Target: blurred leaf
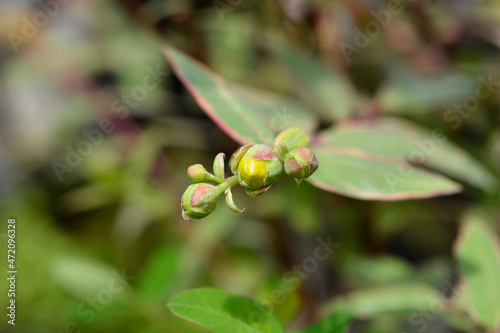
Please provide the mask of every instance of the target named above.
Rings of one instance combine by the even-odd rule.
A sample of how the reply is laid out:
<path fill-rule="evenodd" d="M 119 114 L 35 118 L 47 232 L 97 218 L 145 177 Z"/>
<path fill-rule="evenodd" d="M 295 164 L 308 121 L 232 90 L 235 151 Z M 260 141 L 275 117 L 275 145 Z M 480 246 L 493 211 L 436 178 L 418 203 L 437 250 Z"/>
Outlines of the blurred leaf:
<path fill-rule="evenodd" d="M 292 331 L 292 333 L 346 333 L 349 328 L 349 324 L 353 317 L 345 313 L 340 312 L 334 314 L 307 328 L 300 330 Z"/>
<path fill-rule="evenodd" d="M 283 324 L 294 320 L 300 313 L 302 305 L 302 299 L 299 288 L 292 288 L 284 282 L 282 276 L 277 276 L 273 279 L 271 279 L 269 283 L 265 285 L 263 290 L 259 292 L 255 298 L 259 302 L 270 307 Z"/>
<path fill-rule="evenodd" d="M 111 292 L 117 289 L 116 285 L 122 285 L 122 289 L 128 285 L 128 282 L 122 273 L 110 266 L 93 260 L 75 256 L 63 256 L 54 260 L 52 273 L 55 281 L 67 292 L 80 299 L 86 299 L 89 297 L 94 297 L 103 290 L 108 290 Z"/>
<path fill-rule="evenodd" d="M 460 185 L 442 176 L 426 171 L 403 165 L 399 165 L 392 160 L 357 149 L 337 148 L 322 148 L 314 149 L 319 162 L 319 167 L 315 174 L 309 179 L 312 184 L 324 190 L 359 199 L 391 201 L 432 197 L 440 195 L 447 195 L 459 192 L 462 189 Z M 402 173 L 401 169 L 409 169 L 410 171 Z"/>
<path fill-rule="evenodd" d="M 330 120 L 335 120 L 344 119 L 352 116 L 354 110 L 359 102 L 359 98 L 354 88 L 345 75 L 340 70 L 324 65 L 321 60 L 308 55 L 299 50 L 288 47 L 280 43 L 271 48 L 279 59 L 281 63 L 285 66 L 295 80 L 298 93 L 303 95 L 306 100 L 312 105 L 316 106 L 323 118 Z"/>
<path fill-rule="evenodd" d="M 164 47 L 163 51 L 176 74 L 186 87 L 200 106 L 212 119 L 217 125 L 235 140 L 242 144 L 260 142 L 271 144 L 275 134 L 284 128 L 293 127 L 299 127 L 309 132 L 316 126 L 316 119 L 295 101 L 253 88 L 243 88 L 229 83 L 197 62 L 170 47 Z"/>
<path fill-rule="evenodd" d="M 346 259 L 346 262 L 343 267 L 343 271 L 351 285 L 358 286 L 365 286 L 386 285 L 409 280 L 414 277 L 415 272 L 411 265 L 404 261 L 395 257 L 385 256 L 373 258 L 356 256 L 351 257 Z"/>
<path fill-rule="evenodd" d="M 443 281 L 448 281 L 453 274 L 452 267 L 451 259 L 447 256 L 437 256 L 431 258 L 418 266 L 418 270 L 414 278 L 420 282 L 433 287 L 438 288 L 443 288 Z"/>
<path fill-rule="evenodd" d="M 479 322 L 490 329 L 495 330 L 500 329 L 500 245 L 494 232 L 479 218 L 475 215 L 470 214 L 465 219 L 462 224 L 459 236 L 455 245 L 455 253 L 461 272 L 465 279 L 465 283 L 467 287 L 465 299 L 466 305 L 472 316 Z"/>
<path fill-rule="evenodd" d="M 210 223 L 194 223 L 189 228 L 189 236 L 184 241 L 186 245 L 180 254 L 179 263 L 179 274 L 181 278 L 177 282 L 173 287 L 174 292 L 190 288 L 196 285 L 203 276 L 206 268 L 210 263 L 211 257 L 215 248 L 217 248 L 223 241 L 241 222 L 242 214 L 236 214 L 229 209 L 229 206 L 224 209 L 218 209 L 206 220 Z"/>
<path fill-rule="evenodd" d="M 156 250 L 148 259 L 137 280 L 136 288 L 150 297 L 156 299 L 163 299 L 169 286 L 176 280 L 180 278 L 178 274 L 180 269 L 180 256 L 181 248 L 178 246 L 163 246 Z"/>
<path fill-rule="evenodd" d="M 381 288 L 357 291 L 353 292 L 342 298 L 336 300 L 326 306 L 325 310 L 328 312 L 343 312 L 348 313 L 357 318 L 366 318 L 375 317 L 384 313 L 417 311 L 420 313 L 424 309 L 430 310 L 431 305 L 437 300 L 441 300 L 442 296 L 435 290 L 423 284 L 407 284 Z"/>
<path fill-rule="evenodd" d="M 335 127 L 322 132 L 317 141 L 317 146 L 340 147 L 353 147 L 377 154 L 403 158 L 410 162 L 414 160 L 427 166 L 489 191 L 495 191 L 498 187 L 498 182 L 488 169 L 473 158 L 465 151 L 449 142 L 441 129 L 431 131 L 404 120 L 388 117 L 381 117 L 371 121 L 350 121 L 342 123 Z"/>
<path fill-rule="evenodd" d="M 453 327 L 460 332 L 468 332 L 475 333 L 480 332 L 477 326 L 471 319 L 467 314 L 460 310 L 458 311 L 450 311 L 443 313 L 443 318 L 449 326 Z"/>
<path fill-rule="evenodd" d="M 218 15 L 214 15 L 205 22 L 205 32 L 207 40 L 207 46 L 208 59 L 210 67 L 216 72 L 222 76 L 230 80 L 248 79 L 255 70 L 255 59 L 258 55 L 252 50 L 255 46 L 253 36 L 258 28 L 254 23 L 253 15 L 244 11 L 240 11 L 235 15 L 228 15 L 221 21 Z"/>
<path fill-rule="evenodd" d="M 475 82 L 471 77 L 461 74 L 449 73 L 431 77 L 418 76 L 418 75 L 401 66 L 394 66 L 392 69 L 392 78 L 379 91 L 376 97 L 380 104 L 381 110 L 388 113 L 409 114 L 417 114 L 451 107 L 456 103 L 462 102 L 465 97 L 474 93 Z"/>
<path fill-rule="evenodd" d="M 183 319 L 197 323 L 205 327 L 215 333 L 240 332 L 257 333 L 274 333 L 285 332 L 282 324 L 270 310 L 258 303 L 249 299 L 231 294 L 225 291 L 207 288 L 184 291 L 172 297 L 168 304 L 168 306 L 173 313 Z"/>
<path fill-rule="evenodd" d="M 271 216 L 277 218 L 286 217 L 291 228 L 302 234 L 317 234 L 321 229 L 321 217 L 322 211 L 318 209 L 318 200 L 325 194 L 310 184 L 303 182 L 300 186 L 300 190 L 297 190 L 297 183 L 288 177 L 280 179 L 279 190 L 266 192 L 266 206 L 259 208 L 259 212 L 263 217 L 267 217 Z"/>

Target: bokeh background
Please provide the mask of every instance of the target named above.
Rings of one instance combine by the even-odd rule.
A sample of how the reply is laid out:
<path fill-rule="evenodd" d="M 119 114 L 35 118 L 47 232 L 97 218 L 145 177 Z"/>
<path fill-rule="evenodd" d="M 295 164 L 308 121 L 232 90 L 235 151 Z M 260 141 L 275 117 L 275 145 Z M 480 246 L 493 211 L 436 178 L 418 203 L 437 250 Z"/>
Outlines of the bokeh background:
<path fill-rule="evenodd" d="M 467 96 L 467 80 L 431 81 L 447 72 L 474 78 L 479 74 L 500 82 L 500 1 L 401 1 L 403 8 L 368 44 L 346 58 L 340 43 L 353 43 L 357 31 L 374 19 L 372 11 L 380 11 L 388 5 L 382 1 L 223 0 L 219 1 L 172 0 L 83 1 L 79 0 L 0 1 L 0 198 L 2 251 L 6 251 L 7 218 L 17 219 L 17 326 L 7 325 L 4 313 L 8 303 L 6 278 L 0 279 L 2 315 L 1 332 L 205 332 L 202 328 L 173 317 L 164 304 L 178 291 L 209 285 L 263 301 L 283 282 L 283 276 L 313 253 L 319 237 L 339 243 L 333 254 L 288 294 L 275 310 L 288 327 L 301 327 L 320 318 L 322 305 L 362 290 L 406 284 L 425 285 L 439 292 L 457 283 L 457 268 L 451 252 L 460 222 L 466 214 L 480 214 L 499 233 L 498 190 L 488 193 L 465 184 L 463 193 L 447 197 L 397 202 L 360 201 L 325 192 L 306 182 L 297 189 L 293 181 L 284 177 L 275 188 L 260 198 L 250 198 L 240 189 L 235 190 L 235 201 L 247 211 L 235 215 L 223 204 L 206 220 L 188 223 L 181 218 L 180 197 L 190 183 L 185 170 L 194 162 L 210 166 L 217 152 L 231 153 L 239 147 L 205 115 L 173 73 L 159 48 L 163 44 L 174 45 L 229 80 L 300 98 L 281 61 L 270 51 L 272 36 L 279 35 L 286 42 L 343 71 L 368 101 L 380 89 L 402 88 L 382 101 L 402 116 L 430 128 L 442 128 L 450 140 L 470 153 L 498 178 L 500 166 L 500 95 L 497 89 L 455 127 L 443 118 L 444 112 Z M 409 318 L 431 311 L 429 303 L 418 303 L 411 295 L 355 321 L 351 332 L 420 332 L 425 322 L 425 332 L 474 332 L 474 325 L 448 320 L 440 315 L 416 324 Z M 407 82 L 407 73 L 426 78 L 407 87 L 391 82 Z M 366 308 L 378 309 L 382 303 L 378 299 Z M 366 112 L 378 112 L 373 104 Z"/>

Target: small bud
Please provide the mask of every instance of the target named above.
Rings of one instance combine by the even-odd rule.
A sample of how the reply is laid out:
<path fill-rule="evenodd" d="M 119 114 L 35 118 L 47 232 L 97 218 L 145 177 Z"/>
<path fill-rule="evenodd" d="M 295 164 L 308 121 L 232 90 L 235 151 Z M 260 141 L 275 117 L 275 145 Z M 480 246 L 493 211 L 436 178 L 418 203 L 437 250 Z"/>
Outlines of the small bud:
<path fill-rule="evenodd" d="M 310 139 L 309 135 L 302 130 L 298 128 L 290 128 L 278 134 L 274 140 L 276 141 L 280 141 L 287 145 L 289 150 L 304 147 L 308 147 L 309 145 Z"/>
<path fill-rule="evenodd" d="M 239 161 L 236 174 L 240 184 L 247 189 L 247 193 L 255 196 L 263 193 L 278 180 L 282 173 L 283 169 L 282 163 L 278 158 L 271 147 L 264 144 L 258 144 L 247 149 L 243 156 L 239 157 Z"/>
<path fill-rule="evenodd" d="M 253 147 L 253 144 L 247 144 L 247 145 L 240 147 L 232 156 L 230 160 L 230 167 L 232 171 L 235 176 L 237 174 L 238 166 L 241 159 L 248 150 L 252 147 Z"/>
<path fill-rule="evenodd" d="M 209 215 L 216 209 L 221 192 L 216 186 L 206 183 L 191 184 L 184 193 L 182 197 L 181 203 L 183 211 L 183 218 L 196 220 L 205 218 Z"/>
<path fill-rule="evenodd" d="M 195 183 L 199 183 L 205 180 L 205 179 L 207 172 L 204 166 L 200 164 L 194 164 L 188 168 L 187 172 L 190 179 L 192 181 Z"/>
<path fill-rule="evenodd" d="M 311 149 L 307 148 L 298 148 L 294 149 L 287 154 L 284 161 L 284 167 L 286 174 L 294 178 L 299 185 L 305 179 L 311 176 L 318 168 L 318 161 L 314 153 Z"/>

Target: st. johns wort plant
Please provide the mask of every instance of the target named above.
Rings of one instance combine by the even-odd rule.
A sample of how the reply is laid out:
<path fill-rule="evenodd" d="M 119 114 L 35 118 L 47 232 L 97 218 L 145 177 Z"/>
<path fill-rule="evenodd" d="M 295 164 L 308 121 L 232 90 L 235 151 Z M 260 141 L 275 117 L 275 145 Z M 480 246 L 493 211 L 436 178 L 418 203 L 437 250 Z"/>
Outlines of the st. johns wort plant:
<path fill-rule="evenodd" d="M 225 156 L 222 152 L 215 157 L 212 174 L 201 163 L 190 166 L 187 172 L 192 184 L 185 191 L 181 201 L 184 219 L 198 220 L 209 216 L 217 207 L 220 197 L 224 195 L 227 205 L 236 213 L 244 212 L 234 203 L 231 188 L 241 185 L 249 196 L 261 196 L 273 187 L 284 173 L 300 184 L 304 179 L 320 189 L 357 199 L 387 201 L 418 199 L 454 194 L 463 190 L 460 181 L 476 187 L 493 198 L 498 194 L 498 178 L 478 161 L 448 140 L 445 128 L 428 129 L 391 115 L 392 110 L 402 113 L 401 108 L 412 110 L 423 106 L 405 103 L 407 99 L 396 98 L 407 93 L 405 84 L 387 86 L 370 101 L 360 95 L 341 73 L 326 67 L 319 61 L 282 44 L 274 53 L 295 80 L 309 108 L 298 101 L 266 91 L 237 85 L 226 81 L 201 64 L 171 47 L 165 47 L 163 51 L 176 75 L 209 117 L 232 138 L 241 145 L 228 161 L 232 176 L 225 176 Z M 423 332 L 430 321 L 438 317 L 465 332 L 500 332 L 500 246 L 482 215 L 471 213 L 463 219 L 459 236 L 455 242 L 454 253 L 460 272 L 458 283 L 450 287 L 454 291 L 441 294 L 429 285 L 414 283 L 356 292 L 323 305 L 321 321 L 308 327 L 287 332 L 300 333 L 346 333 L 352 320 L 382 316 L 394 310 L 409 314 L 406 320 L 413 329 Z M 171 298 L 167 306 L 176 316 L 200 325 L 216 333 L 287 333 L 282 321 L 273 309 L 255 301 L 220 290 L 202 288 L 182 292 Z M 431 107 L 435 101 L 457 102 L 464 97 L 449 89 L 434 90 L 432 100 L 418 95 L 418 102 Z M 275 111 L 285 106 L 290 114 L 290 121 L 282 127 L 276 126 Z M 454 77 L 445 75 L 436 81 L 424 82 L 427 87 L 442 87 L 444 82 L 456 81 Z M 286 298 L 278 288 L 272 296 L 277 300 Z M 365 111 L 375 106 L 381 110 L 374 114 Z M 333 125 L 317 132 L 320 123 Z M 262 136 L 263 131 L 274 133 L 274 137 Z"/>

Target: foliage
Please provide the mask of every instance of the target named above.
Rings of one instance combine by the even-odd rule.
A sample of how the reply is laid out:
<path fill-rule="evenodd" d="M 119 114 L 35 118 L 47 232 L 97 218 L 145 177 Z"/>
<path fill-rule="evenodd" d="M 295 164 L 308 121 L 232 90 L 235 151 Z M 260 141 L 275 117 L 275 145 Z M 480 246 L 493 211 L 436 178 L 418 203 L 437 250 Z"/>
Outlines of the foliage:
<path fill-rule="evenodd" d="M 461 1 L 408 2 L 326 1 L 244 1 L 152 0 L 148 1 L 1 3 L 0 82 L 0 242 L 7 245 L 7 219 L 16 219 L 16 331 L 59 332 L 181 333 L 226 332 L 357 333 L 400 332 L 500 333 L 500 209 L 500 136 L 497 3 Z M 9 279 L 1 280 L 1 306 L 9 307 Z M 180 201 L 188 187 L 184 203 L 186 216 L 207 217 L 201 221 L 184 221 Z M 260 161 L 259 152 L 272 150 L 273 161 Z M 14 331 L 4 318 L 0 331 Z M 224 195 L 227 205 L 213 203 Z"/>

